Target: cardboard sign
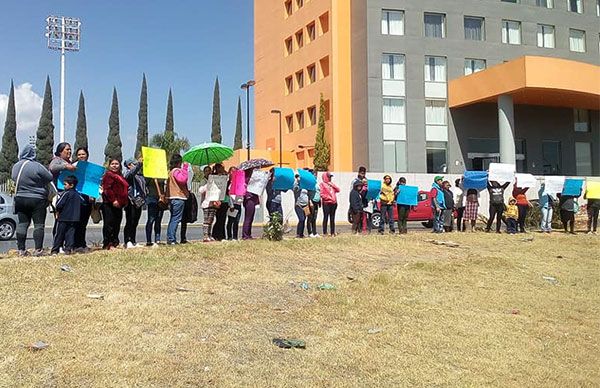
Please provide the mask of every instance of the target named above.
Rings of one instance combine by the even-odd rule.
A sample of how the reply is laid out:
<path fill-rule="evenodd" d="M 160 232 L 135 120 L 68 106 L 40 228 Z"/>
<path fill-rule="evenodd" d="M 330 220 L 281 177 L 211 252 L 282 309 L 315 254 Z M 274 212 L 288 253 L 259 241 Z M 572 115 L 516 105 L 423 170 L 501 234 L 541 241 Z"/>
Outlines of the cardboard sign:
<path fill-rule="evenodd" d="M 488 173 L 485 171 L 465 171 L 463 181 L 463 187 L 465 191 L 469 189 L 484 190 L 487 188 L 488 177 Z"/>
<path fill-rule="evenodd" d="M 246 194 L 245 171 L 241 170 L 236 170 L 232 175 L 232 179 L 230 189 L 230 195 L 242 196 Z"/>
<path fill-rule="evenodd" d="M 488 180 L 497 182 L 501 185 L 507 182 L 513 182 L 515 175 L 515 164 L 495 163 L 490 163 L 489 168 L 489 173 Z"/>
<path fill-rule="evenodd" d="M 576 196 L 578 197 L 581 195 L 584 181 L 582 180 L 584 179 L 575 179 L 569 178 L 565 180 L 562 192 L 562 195 Z"/>
<path fill-rule="evenodd" d="M 367 189 L 366 198 L 369 200 L 375 199 L 379 197 L 381 190 L 382 182 L 378 180 L 367 180 Z"/>
<path fill-rule="evenodd" d="M 76 188 L 78 192 L 89 196 L 95 198 L 100 196 L 99 190 L 102 178 L 105 172 L 105 168 L 99 165 L 83 161 L 79 161 L 76 166 L 76 170 L 74 171 L 63 170 L 60 174 L 57 181 L 57 186 L 59 190 L 64 190 L 64 185 L 63 180 L 67 177 L 73 175 L 79 180 Z"/>
<path fill-rule="evenodd" d="M 267 171 L 257 170 L 253 170 L 250 180 L 247 187 L 247 191 L 260 196 L 263 192 L 267 184 L 269 178 L 269 174 Z"/>
<path fill-rule="evenodd" d="M 531 188 L 536 187 L 537 183 L 537 181 L 535 177 L 531 174 L 517 173 L 516 175 L 515 173 L 516 183 L 516 187 L 523 188 Z"/>
<path fill-rule="evenodd" d="M 557 193 L 562 193 L 563 188 L 565 180 L 565 176 L 545 176 L 545 180 L 544 182 L 545 186 L 544 189 L 544 193 L 555 197 Z"/>
<path fill-rule="evenodd" d="M 274 173 L 273 190 L 280 190 L 285 191 L 293 189 L 295 178 L 294 170 L 290 168 L 274 168 Z"/>
<path fill-rule="evenodd" d="M 206 197 L 208 201 L 221 201 L 225 199 L 228 177 L 227 175 L 210 175 L 208 178 Z"/>
<path fill-rule="evenodd" d="M 298 171 L 298 175 L 300 176 L 299 187 L 306 190 L 311 191 L 315 191 L 316 187 L 316 182 L 317 184 L 316 177 L 309 171 L 301 169 L 300 169 L 296 171 Z"/>
<path fill-rule="evenodd" d="M 402 205 L 407 205 L 414 206 L 418 205 L 418 194 L 419 188 L 416 186 L 399 185 L 398 187 L 397 204 Z"/>
<path fill-rule="evenodd" d="M 586 183 L 586 198 L 589 199 L 600 199 L 600 181 L 592 181 L 588 180 Z"/>
<path fill-rule="evenodd" d="M 166 152 L 165 150 L 161 149 L 146 147 L 142 147 L 143 165 L 143 175 L 147 178 L 168 179 L 168 172 Z"/>

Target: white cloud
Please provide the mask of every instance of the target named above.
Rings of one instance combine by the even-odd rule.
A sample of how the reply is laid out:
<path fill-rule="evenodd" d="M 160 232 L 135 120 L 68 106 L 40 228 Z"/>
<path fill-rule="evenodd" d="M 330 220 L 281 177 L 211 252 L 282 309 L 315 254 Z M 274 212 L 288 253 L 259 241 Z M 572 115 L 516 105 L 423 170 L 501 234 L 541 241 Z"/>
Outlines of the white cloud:
<path fill-rule="evenodd" d="M 15 102 L 17 122 L 17 136 L 20 141 L 24 140 L 27 141 L 29 135 L 34 135 L 37 129 L 42 107 L 43 98 L 34 91 L 33 92 L 31 83 L 23 83 L 15 87 Z M 8 94 L 0 94 L 0 127 L 3 131 L 4 126 L 8 101 Z"/>

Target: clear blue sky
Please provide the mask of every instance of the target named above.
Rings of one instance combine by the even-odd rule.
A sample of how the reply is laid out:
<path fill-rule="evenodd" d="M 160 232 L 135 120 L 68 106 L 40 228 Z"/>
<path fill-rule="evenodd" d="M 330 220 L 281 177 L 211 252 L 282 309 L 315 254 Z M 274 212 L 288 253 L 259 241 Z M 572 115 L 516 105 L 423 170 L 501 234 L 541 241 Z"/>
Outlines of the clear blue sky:
<path fill-rule="evenodd" d="M 244 0 L 199 0 L 165 1 L 140 0 L 80 1 L 36 1 L 2 1 L 3 33 L 0 60 L 0 94 L 8 94 L 10 80 L 14 79 L 15 85 L 30 83 L 34 92 L 43 97 L 45 76 L 50 75 L 53 90 L 55 137 L 58 142 L 59 125 L 60 55 L 46 48 L 45 19 L 49 14 L 79 17 L 82 22 L 81 52 L 67 54 L 66 113 L 66 141 L 74 142 L 79 90 L 84 90 L 91 155 L 93 161 L 101 161 L 107 137 L 112 88 L 117 87 L 119 100 L 121 132 L 124 156 L 132 155 L 135 143 L 142 72 L 146 73 L 149 97 L 149 134 L 161 132 L 164 127 L 168 88 L 173 87 L 175 130 L 195 144 L 210 140 L 214 78 L 219 77 L 221 96 L 221 120 L 224 144 L 232 145 L 238 96 L 242 97 L 244 132 L 246 127 L 245 110 L 245 94 L 239 86 L 253 76 L 253 2 Z"/>

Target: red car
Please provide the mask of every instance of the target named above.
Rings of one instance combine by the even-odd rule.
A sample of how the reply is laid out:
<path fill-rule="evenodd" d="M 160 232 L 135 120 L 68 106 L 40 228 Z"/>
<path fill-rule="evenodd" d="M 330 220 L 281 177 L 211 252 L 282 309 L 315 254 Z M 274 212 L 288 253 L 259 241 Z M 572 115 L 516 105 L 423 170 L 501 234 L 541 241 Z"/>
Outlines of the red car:
<path fill-rule="evenodd" d="M 419 191 L 418 196 L 418 205 L 411 207 L 407 221 L 421 221 L 423 226 L 427 228 L 431 228 L 433 224 L 433 209 L 431 205 L 430 191 Z M 376 208 L 371 218 L 371 224 L 373 229 L 378 229 L 383 219 L 380 211 L 379 200 L 376 204 Z M 393 207 L 394 222 L 398 220 L 397 207 Z"/>

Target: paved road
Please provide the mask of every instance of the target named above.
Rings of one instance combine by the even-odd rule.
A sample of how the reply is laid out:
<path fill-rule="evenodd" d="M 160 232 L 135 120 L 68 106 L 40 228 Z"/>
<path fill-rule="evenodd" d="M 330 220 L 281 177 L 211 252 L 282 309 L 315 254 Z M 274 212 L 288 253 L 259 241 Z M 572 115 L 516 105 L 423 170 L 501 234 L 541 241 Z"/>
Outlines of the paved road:
<path fill-rule="evenodd" d="M 102 240 L 102 230 L 101 226 L 92 225 L 88 227 L 87 234 L 87 240 L 90 245 L 96 243 L 101 244 Z M 188 227 L 187 238 L 190 240 L 200 240 L 202 232 L 200 224 L 190 224 Z M 0 253 L 5 253 L 12 249 L 16 249 L 16 239 L 8 241 L 0 241 Z M 49 249 L 52 245 L 52 227 L 47 227 L 45 231 L 44 247 Z M 335 226 L 338 233 L 349 233 L 351 229 L 350 225 L 344 222 Z M 144 229 L 141 225 L 137 231 L 137 241 L 142 243 L 146 242 Z M 418 223 L 409 223 L 409 229 L 417 231 L 427 231 Z M 30 227 L 28 233 L 27 249 L 33 248 L 32 231 L 32 227 Z M 254 237 L 260 237 L 262 234 L 262 226 L 255 226 L 252 233 Z M 163 229 L 162 236 L 166 241 L 166 225 L 163 225 Z M 294 236 L 295 227 L 292 227 L 292 230 L 287 233 L 286 236 Z M 317 228 L 320 230 L 321 226 L 317 224 Z M 240 237 L 241 235 L 241 225 L 240 227 Z M 122 233 L 120 237 L 122 239 Z"/>

